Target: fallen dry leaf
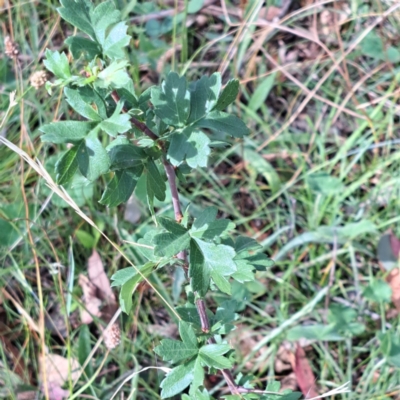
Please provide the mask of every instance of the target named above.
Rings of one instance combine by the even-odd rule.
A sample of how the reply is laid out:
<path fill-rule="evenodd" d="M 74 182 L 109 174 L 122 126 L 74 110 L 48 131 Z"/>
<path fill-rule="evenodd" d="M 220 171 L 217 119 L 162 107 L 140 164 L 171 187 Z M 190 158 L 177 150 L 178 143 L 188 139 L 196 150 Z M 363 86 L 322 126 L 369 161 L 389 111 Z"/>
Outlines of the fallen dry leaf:
<path fill-rule="evenodd" d="M 258 17 L 264 19 L 268 21 L 272 21 L 279 18 L 280 17 L 282 13 L 282 9 L 278 7 L 272 5 L 267 7 L 262 7 L 259 12 Z"/>
<path fill-rule="evenodd" d="M 387 317 L 389 319 L 397 316 L 400 312 L 400 271 L 398 267 L 398 259 L 400 255 L 400 239 L 390 230 L 380 238 L 378 245 L 378 258 L 380 266 L 383 271 L 389 270 L 390 272 L 386 278 L 386 280 L 392 290 L 392 301 L 395 307 L 395 311 L 394 309 L 389 310 Z"/>
<path fill-rule="evenodd" d="M 44 361 L 42 356 L 39 357 L 40 363 L 40 379 L 43 385 L 46 382 L 50 400 L 61 400 L 69 395 L 69 391 L 61 388 L 66 383 L 70 376 L 72 380 L 78 379 L 80 375 L 80 366 L 78 361 L 72 358 L 69 360 L 57 354 L 46 354 Z M 46 389 L 42 386 L 42 392 L 46 394 Z"/>
<path fill-rule="evenodd" d="M 92 254 L 88 261 L 88 275 L 91 282 L 98 290 L 98 297 L 108 303 L 116 303 L 115 296 L 111 288 L 110 282 L 104 270 L 104 267 L 100 256 L 96 250 L 93 250 Z"/>
<path fill-rule="evenodd" d="M 318 396 L 318 391 L 315 382 L 316 380 L 308 360 L 304 351 L 302 347 L 297 343 L 296 350 L 294 356 L 294 361 L 292 366 L 295 374 L 298 385 L 305 398 L 312 398 Z"/>
<path fill-rule="evenodd" d="M 101 313 L 100 309 L 102 302 L 97 296 L 97 289 L 95 285 L 91 282 L 90 282 L 88 278 L 81 273 L 79 276 L 78 282 L 82 289 L 83 293 L 83 301 L 86 308 L 81 310 L 81 322 L 84 324 L 90 324 L 93 320 L 93 316 L 100 317 Z"/>
<path fill-rule="evenodd" d="M 294 361 L 294 356 L 292 352 L 286 346 L 282 344 L 279 348 L 274 361 L 274 369 L 277 374 L 281 374 L 284 372 L 292 369 L 292 365 Z"/>
<path fill-rule="evenodd" d="M 281 382 L 281 391 L 285 391 L 283 390 L 289 389 L 293 391 L 296 391 L 298 386 L 297 384 L 297 380 L 295 375 L 293 372 L 283 378 Z"/>
<path fill-rule="evenodd" d="M 390 244 L 393 254 L 395 257 L 399 257 L 400 253 L 400 239 L 395 236 L 391 231 L 390 234 Z"/>
<path fill-rule="evenodd" d="M 394 268 L 389 274 L 386 279 L 392 290 L 392 301 L 398 313 L 400 313 L 400 271 L 398 268 Z"/>
<path fill-rule="evenodd" d="M 88 278 L 83 275 L 79 275 L 79 284 L 82 288 L 83 292 L 83 299 L 86 309 L 81 311 L 81 317 L 82 323 L 87 324 L 91 323 L 93 320 L 93 316 L 97 317 L 101 317 L 104 321 L 108 323 L 117 309 L 117 303 L 101 259 L 97 251 L 93 250 L 92 254 L 88 261 Z M 101 306 L 104 301 L 103 307 Z"/>
<path fill-rule="evenodd" d="M 29 390 L 25 391 L 17 392 L 17 400 L 36 400 L 38 397 L 38 392 L 36 391 Z"/>

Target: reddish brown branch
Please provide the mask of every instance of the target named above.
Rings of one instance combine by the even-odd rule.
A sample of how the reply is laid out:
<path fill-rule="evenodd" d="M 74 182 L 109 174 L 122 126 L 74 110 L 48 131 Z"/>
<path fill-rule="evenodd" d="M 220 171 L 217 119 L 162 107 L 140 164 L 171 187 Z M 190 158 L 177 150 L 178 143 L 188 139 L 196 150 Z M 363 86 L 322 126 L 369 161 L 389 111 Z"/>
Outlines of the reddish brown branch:
<path fill-rule="evenodd" d="M 131 117 L 131 121 L 136 127 L 137 128 L 149 137 L 155 141 L 159 139 L 158 135 L 157 135 L 150 129 L 146 126 L 146 124 L 138 120 L 134 117 Z M 115 91 L 111 92 L 111 96 L 116 103 L 118 103 L 120 99 L 119 94 Z"/>
<path fill-rule="evenodd" d="M 176 174 L 173 166 L 165 159 L 163 161 L 164 167 L 167 177 L 170 188 L 171 193 L 174 212 L 175 217 L 176 221 L 180 223 L 183 217 L 183 215 L 181 209 L 179 198 L 179 194 L 177 189 L 176 180 Z"/>

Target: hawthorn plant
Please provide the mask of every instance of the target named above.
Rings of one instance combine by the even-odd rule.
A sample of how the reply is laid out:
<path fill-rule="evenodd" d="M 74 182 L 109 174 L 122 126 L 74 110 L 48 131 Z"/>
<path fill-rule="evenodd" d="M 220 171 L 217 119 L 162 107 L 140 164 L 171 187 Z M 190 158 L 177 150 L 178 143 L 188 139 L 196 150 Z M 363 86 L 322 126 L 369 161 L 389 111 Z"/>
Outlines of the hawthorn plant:
<path fill-rule="evenodd" d="M 133 291 L 140 281 L 167 265 L 182 269 L 186 278 L 186 304 L 174 308 L 179 319 L 180 340 L 165 339 L 153 350 L 172 367 L 161 383 L 161 398 L 169 398 L 184 392 L 181 399 L 212 399 L 204 385 L 205 374 L 221 374 L 231 394 L 223 397 L 227 399 L 297 400 L 301 393 L 278 393 L 279 383 L 269 383 L 265 389 L 256 389 L 245 376 L 233 377 L 233 350 L 224 338 L 234 327 L 234 321 L 238 319 L 236 302 L 231 296 L 233 280 L 241 283 L 254 281 L 256 271 L 264 271 L 273 262 L 261 252 L 259 244 L 251 238 L 235 234 L 235 226 L 230 220 L 217 218 L 217 208 L 207 207 L 194 219 L 187 210 L 182 209 L 177 185 L 185 185 L 185 175 L 199 168 L 207 168 L 209 156 L 213 148 L 230 145 L 231 138 L 242 138 L 250 132 L 242 120 L 224 111 L 238 96 L 239 82 L 231 79 L 222 89 L 221 74 L 215 73 L 189 83 L 175 72 L 169 72 L 159 86 L 152 86 L 139 94 L 140 88 L 135 87 L 128 71 L 130 66 L 127 51 L 131 38 L 127 33 L 127 28 L 113 2 L 108 0 L 95 7 L 89 0 L 62 0 L 58 11 L 62 18 L 76 28 L 78 33 L 65 40 L 70 56 L 62 52 L 46 50 L 44 65 L 56 78 L 46 84 L 48 92 L 61 87 L 65 101 L 75 112 L 75 120 L 64 120 L 47 124 L 41 127 L 42 141 L 65 145 L 66 150 L 60 153 L 56 168 L 56 182 L 68 189 L 76 176 L 92 181 L 101 178 L 108 182 L 99 201 L 110 208 L 128 201 L 139 181 L 146 189 L 147 204 L 156 226 L 139 241 L 145 247 L 138 247 L 146 261 L 141 265 L 120 270 L 112 276 L 113 286 L 120 286 L 120 306 L 126 314 L 131 311 Z M 155 215 L 154 200 L 166 201 L 166 190 L 170 191 L 175 218 Z M 206 299 L 223 292 L 225 299 L 213 313 L 207 308 Z"/>

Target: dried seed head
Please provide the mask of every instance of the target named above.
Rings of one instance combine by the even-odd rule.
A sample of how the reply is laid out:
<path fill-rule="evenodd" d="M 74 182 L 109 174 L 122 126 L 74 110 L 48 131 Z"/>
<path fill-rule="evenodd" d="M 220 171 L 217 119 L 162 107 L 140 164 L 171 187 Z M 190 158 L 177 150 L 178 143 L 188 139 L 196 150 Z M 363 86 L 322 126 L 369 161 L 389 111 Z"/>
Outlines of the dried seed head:
<path fill-rule="evenodd" d="M 17 46 L 15 42 L 13 42 L 9 35 L 4 38 L 5 53 L 9 58 L 13 58 L 17 56 L 19 53 L 18 47 Z"/>
<path fill-rule="evenodd" d="M 118 323 L 114 323 L 113 325 L 104 332 L 104 342 L 107 348 L 107 349 L 111 350 L 115 348 L 119 345 L 120 341 L 121 334 L 120 329 Z"/>
<path fill-rule="evenodd" d="M 47 79 L 47 75 L 45 71 L 36 71 L 31 75 L 30 80 L 31 86 L 32 86 L 36 89 L 40 88 L 42 86 L 46 83 Z"/>

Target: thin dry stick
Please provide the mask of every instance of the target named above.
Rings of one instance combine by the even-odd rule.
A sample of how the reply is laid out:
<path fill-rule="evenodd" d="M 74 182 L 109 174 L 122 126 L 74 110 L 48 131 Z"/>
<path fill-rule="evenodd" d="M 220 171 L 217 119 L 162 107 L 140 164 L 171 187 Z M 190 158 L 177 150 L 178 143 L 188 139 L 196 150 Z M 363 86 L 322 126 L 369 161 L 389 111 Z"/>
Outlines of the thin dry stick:
<path fill-rule="evenodd" d="M 303 91 L 308 94 L 312 91 L 309 89 L 289 72 L 287 71 L 274 60 L 263 47 L 261 50 L 266 58 L 273 64 L 275 68 L 281 72 L 289 79 L 297 85 Z M 363 119 L 367 119 L 366 117 L 335 103 L 316 94 L 314 94 L 314 98 L 320 101 L 329 105 L 334 108 L 336 108 L 340 111 L 348 114 L 356 118 Z"/>
<path fill-rule="evenodd" d="M 341 113 L 345 106 L 348 102 L 354 95 L 356 92 L 364 83 L 367 80 L 381 70 L 385 65 L 386 64 L 381 64 L 373 70 L 369 72 L 365 75 L 356 83 L 353 86 L 349 91 L 343 100 L 334 116 L 332 120 L 331 125 L 334 126 Z M 360 107 L 358 105 L 357 109 Z"/>
<path fill-rule="evenodd" d="M 306 106 L 323 84 L 336 69 L 337 64 L 342 62 L 357 46 L 373 29 L 387 17 L 397 9 L 400 8 L 400 2 L 398 2 L 393 5 L 384 13 L 379 17 L 351 44 L 346 52 L 341 55 L 337 61 L 325 74 L 316 85 L 314 89 L 306 97 L 300 105 L 296 111 L 289 119 L 276 133 L 272 135 L 257 148 L 257 152 L 261 150 L 274 140 L 294 122 Z"/>

